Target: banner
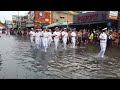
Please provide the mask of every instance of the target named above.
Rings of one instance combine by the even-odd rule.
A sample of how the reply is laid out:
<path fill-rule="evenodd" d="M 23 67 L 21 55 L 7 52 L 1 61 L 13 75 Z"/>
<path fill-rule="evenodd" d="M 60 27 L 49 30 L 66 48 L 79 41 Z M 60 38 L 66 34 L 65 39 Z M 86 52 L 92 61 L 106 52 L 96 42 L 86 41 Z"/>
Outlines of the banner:
<path fill-rule="evenodd" d="M 29 11 L 28 16 L 28 20 L 34 20 L 35 13 L 33 12 L 35 11 Z"/>
<path fill-rule="evenodd" d="M 40 19 L 43 18 L 44 18 L 44 14 L 43 11 L 39 11 L 38 15 Z"/>
<path fill-rule="evenodd" d="M 110 11 L 109 15 L 109 19 L 117 20 L 118 18 L 118 11 Z"/>

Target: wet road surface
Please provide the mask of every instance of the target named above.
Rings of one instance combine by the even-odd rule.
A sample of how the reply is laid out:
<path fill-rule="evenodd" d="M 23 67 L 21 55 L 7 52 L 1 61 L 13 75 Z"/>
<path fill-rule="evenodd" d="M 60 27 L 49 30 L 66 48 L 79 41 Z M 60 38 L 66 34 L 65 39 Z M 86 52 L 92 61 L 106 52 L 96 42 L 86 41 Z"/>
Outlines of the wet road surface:
<path fill-rule="evenodd" d="M 66 50 L 62 49 L 62 48 L 60 45 L 58 51 L 56 51 L 54 50 L 54 46 L 49 47 L 48 52 L 45 53 L 43 50 L 39 50 L 31 48 L 30 45 L 29 37 L 13 36 L 7 35 L 2 35 L 2 36 L 0 39 L 0 79 L 97 79 L 112 78 L 116 78 L 116 74 L 119 73 L 120 73 L 120 50 L 117 48 L 108 48 L 106 54 L 104 61 L 103 62 L 93 57 L 96 56 L 99 52 L 99 47 L 98 45 L 94 45 L 94 46 L 89 45 L 86 47 L 81 46 L 80 48 L 73 49 L 69 48 Z"/>

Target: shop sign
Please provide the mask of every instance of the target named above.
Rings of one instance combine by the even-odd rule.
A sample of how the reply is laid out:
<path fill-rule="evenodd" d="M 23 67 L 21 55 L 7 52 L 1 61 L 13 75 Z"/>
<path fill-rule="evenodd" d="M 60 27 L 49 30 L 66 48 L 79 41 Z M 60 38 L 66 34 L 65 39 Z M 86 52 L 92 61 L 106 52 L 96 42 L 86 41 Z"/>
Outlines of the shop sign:
<path fill-rule="evenodd" d="M 76 15 L 73 17 L 73 22 L 76 23 L 83 23 L 87 22 L 88 24 L 88 22 L 101 21 L 105 21 L 107 18 L 108 13 L 106 12 L 99 12 L 101 11 L 97 12 L 87 13 L 80 15 L 82 14 Z"/>

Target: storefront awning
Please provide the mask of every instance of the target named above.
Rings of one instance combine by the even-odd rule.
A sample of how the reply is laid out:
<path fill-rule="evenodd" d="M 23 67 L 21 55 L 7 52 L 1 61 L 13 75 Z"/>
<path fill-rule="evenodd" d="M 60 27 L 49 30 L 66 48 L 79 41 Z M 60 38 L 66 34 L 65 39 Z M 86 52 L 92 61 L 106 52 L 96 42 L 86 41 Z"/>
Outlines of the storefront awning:
<path fill-rule="evenodd" d="M 68 25 L 85 25 L 98 24 L 103 23 L 107 23 L 109 21 L 102 21 L 100 22 L 96 22 L 84 23 L 73 23 Z"/>
<path fill-rule="evenodd" d="M 60 26 L 63 25 L 67 25 L 67 22 L 57 22 L 52 24 L 51 24 L 45 27 L 47 27 L 47 28 Z"/>

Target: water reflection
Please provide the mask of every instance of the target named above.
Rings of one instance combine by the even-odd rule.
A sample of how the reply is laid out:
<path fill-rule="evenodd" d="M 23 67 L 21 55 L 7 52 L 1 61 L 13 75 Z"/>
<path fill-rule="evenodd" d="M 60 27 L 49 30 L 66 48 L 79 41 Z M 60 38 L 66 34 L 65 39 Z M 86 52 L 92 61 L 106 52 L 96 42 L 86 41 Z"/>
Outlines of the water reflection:
<path fill-rule="evenodd" d="M 85 48 L 79 48 L 73 49 L 69 48 L 66 50 L 64 50 L 60 45 L 59 48 L 57 51 L 54 49 L 54 45 L 49 48 L 48 47 L 48 52 L 45 53 L 43 49 L 37 50 L 39 49 L 31 48 L 30 46 L 29 37 L 11 36 L 9 36 L 3 35 L 1 39 L 0 40 L 1 44 L 0 45 L 0 55 L 1 53 L 0 62 L 0 78 L 6 78 L 25 79 L 32 79 L 47 78 L 51 79 L 58 78 L 56 79 L 65 78 L 81 78 L 79 79 L 86 78 L 103 78 L 110 77 L 107 75 L 112 75 L 119 72 L 120 68 L 119 64 L 120 62 L 119 58 L 119 54 L 112 54 L 112 52 L 109 56 L 108 53 L 106 53 L 107 57 L 102 63 L 98 62 L 96 64 L 97 59 L 92 56 L 96 55 L 99 51 L 99 46 L 92 46 Z M 108 49 L 108 51 L 111 51 L 111 49 Z M 117 53 L 120 51 L 116 51 Z M 115 48 L 114 51 L 115 53 Z M 115 57 L 113 56 L 116 55 Z"/>

